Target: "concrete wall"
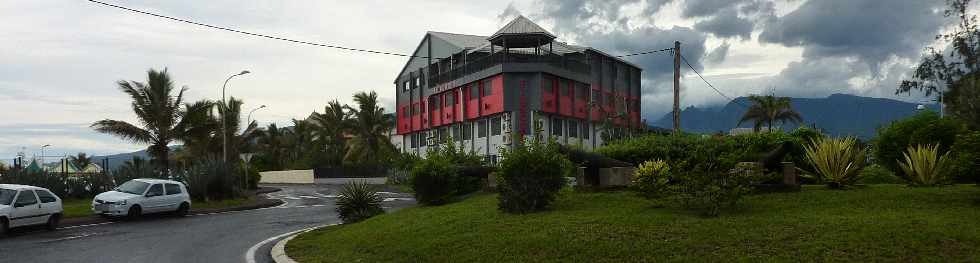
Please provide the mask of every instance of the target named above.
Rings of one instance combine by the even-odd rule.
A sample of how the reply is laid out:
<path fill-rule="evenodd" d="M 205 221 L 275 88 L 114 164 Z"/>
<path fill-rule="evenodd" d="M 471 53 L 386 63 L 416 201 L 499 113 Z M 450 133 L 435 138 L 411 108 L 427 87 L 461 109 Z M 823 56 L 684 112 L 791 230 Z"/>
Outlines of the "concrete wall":
<path fill-rule="evenodd" d="M 260 172 L 261 180 L 260 178 L 260 183 L 275 184 L 310 184 L 314 183 L 314 174 L 313 170 L 289 170 L 287 171 L 276 171 Z"/>

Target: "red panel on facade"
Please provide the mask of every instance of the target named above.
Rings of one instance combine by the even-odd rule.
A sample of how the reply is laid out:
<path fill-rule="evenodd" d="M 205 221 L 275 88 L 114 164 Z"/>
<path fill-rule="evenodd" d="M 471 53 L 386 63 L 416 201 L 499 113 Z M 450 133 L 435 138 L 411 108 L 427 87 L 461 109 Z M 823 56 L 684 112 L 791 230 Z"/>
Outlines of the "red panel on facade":
<path fill-rule="evenodd" d="M 492 94 L 481 99 L 481 104 L 483 104 L 482 113 L 483 116 L 499 113 L 503 111 L 503 91 L 503 75 L 498 75 L 488 78 L 491 85 L 490 89 Z"/>
<path fill-rule="evenodd" d="M 417 131 L 422 130 L 421 121 L 421 114 L 419 106 L 419 102 L 416 102 L 412 104 L 412 113 L 411 120 L 412 118 L 411 130 L 413 131 Z"/>
<path fill-rule="evenodd" d="M 482 94 L 482 90 L 480 88 L 480 81 L 477 81 L 466 86 L 463 92 L 464 94 L 466 106 L 466 111 L 467 111 L 465 115 L 467 119 L 474 119 L 479 117 L 479 108 L 480 104 L 478 99 L 480 94 Z"/>
<path fill-rule="evenodd" d="M 548 113 L 553 113 L 557 112 L 557 106 L 558 102 L 556 94 L 557 94 L 557 90 L 556 86 L 557 82 L 553 76 L 547 75 L 542 75 L 541 89 L 542 105 L 541 111 Z"/>
<path fill-rule="evenodd" d="M 444 125 L 453 123 L 454 119 L 456 102 L 454 94 L 454 90 L 449 90 L 451 91 L 443 93 L 443 97 L 442 120 Z"/>
<path fill-rule="evenodd" d="M 591 108 L 592 120 L 597 121 L 602 120 L 603 115 L 602 111 L 604 104 L 604 98 L 598 97 L 594 98 L 595 104 Z M 593 85 L 591 90 L 592 90 L 594 95 L 600 95 L 605 94 L 601 92 L 601 87 L 597 85 Z"/>
<path fill-rule="evenodd" d="M 558 83 L 559 91 L 559 113 L 563 116 L 573 116 L 573 109 L 574 81 L 570 80 L 563 79 L 559 79 Z"/>
<path fill-rule="evenodd" d="M 432 122 L 431 127 L 436 127 L 442 125 L 442 117 L 441 113 L 442 113 L 441 107 L 442 103 L 442 94 L 437 94 L 429 97 L 431 107 L 428 109 L 430 110 L 431 122 Z"/>
<path fill-rule="evenodd" d="M 396 117 L 397 123 L 397 130 L 396 128 L 398 134 L 404 134 L 410 132 L 410 127 L 409 118 L 406 117 L 406 113 L 408 113 L 408 105 L 402 105 L 398 107 L 398 111 L 396 112 L 397 118 Z"/>
<path fill-rule="evenodd" d="M 427 107 L 428 107 L 428 97 L 424 97 L 421 102 L 420 106 L 421 112 L 421 126 L 420 126 L 423 130 L 428 128 L 429 126 L 428 117 L 429 115 Z"/>
<path fill-rule="evenodd" d="M 587 107 L 588 102 L 591 91 L 587 86 L 580 84 L 573 89 L 575 93 L 573 97 L 574 111 L 574 116 L 583 120 L 588 118 Z"/>

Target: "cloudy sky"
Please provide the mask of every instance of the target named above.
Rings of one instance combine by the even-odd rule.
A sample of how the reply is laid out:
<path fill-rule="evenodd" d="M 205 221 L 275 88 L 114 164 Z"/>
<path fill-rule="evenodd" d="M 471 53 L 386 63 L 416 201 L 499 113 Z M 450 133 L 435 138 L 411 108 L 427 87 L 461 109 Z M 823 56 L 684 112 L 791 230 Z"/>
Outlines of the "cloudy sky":
<path fill-rule="evenodd" d="M 675 40 L 682 42 L 682 54 L 720 90 L 731 97 L 773 92 L 780 96 L 819 97 L 840 93 L 926 102 L 920 95 L 893 95 L 897 83 L 907 77 L 926 46 L 933 45 L 933 37 L 949 24 L 942 16 L 943 0 L 644 0 L 382 1 L 160 0 L 123 1 L 103 0 L 128 7 L 248 31 L 323 43 L 410 54 L 426 31 L 488 35 L 520 13 L 558 34 L 560 41 L 595 47 L 615 55 L 669 48 Z M 303 118 L 335 98 L 347 103 L 355 91 L 376 90 L 390 110 L 394 92 L 392 81 L 407 58 L 351 52 L 259 38 L 189 25 L 100 6 L 83 0 L 49 0 L 41 1 L 0 1 L 0 102 L 0 158 L 8 161 L 21 150 L 30 156 L 38 153 L 40 145 L 51 144 L 46 155 L 64 155 L 82 151 L 97 155 L 138 150 L 145 147 L 93 132 L 87 126 L 100 119 L 134 120 L 127 97 L 114 85 L 117 80 L 145 80 L 147 68 L 168 69 L 178 85 L 189 87 L 189 100 L 220 98 L 220 86 L 227 76 L 245 69 L 254 73 L 231 80 L 228 93 L 244 99 L 246 109 L 268 105 L 253 116 L 263 125 L 271 123 L 287 124 L 291 118 Z M 629 58 L 644 68 L 643 118 L 654 121 L 670 110 L 671 59 L 661 54 Z M 682 97 L 683 107 L 719 105 L 728 102 L 685 68 Z"/>

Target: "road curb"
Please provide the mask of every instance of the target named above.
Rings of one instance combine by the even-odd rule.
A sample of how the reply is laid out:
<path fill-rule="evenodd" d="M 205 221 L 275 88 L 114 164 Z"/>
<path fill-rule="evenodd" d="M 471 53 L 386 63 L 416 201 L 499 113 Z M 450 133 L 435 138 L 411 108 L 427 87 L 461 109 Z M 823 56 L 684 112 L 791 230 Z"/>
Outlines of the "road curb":
<path fill-rule="evenodd" d="M 207 209 L 191 209 L 188 214 L 191 215 L 199 215 L 221 213 L 237 211 L 242 211 L 279 206 L 285 202 L 281 200 L 265 198 L 259 195 L 279 191 L 282 189 L 276 188 L 266 188 L 264 189 L 260 189 L 256 194 L 259 199 L 256 203 L 230 207 Z M 97 215 L 91 215 L 91 216 L 61 219 L 60 228 L 64 228 L 98 224 L 114 221 Z"/>
<path fill-rule="evenodd" d="M 275 244 L 270 251 L 270 255 L 275 263 L 281 263 L 298 263 L 288 256 L 285 252 L 285 248 L 286 244 L 294 238 L 301 234 L 305 233 L 322 228 L 335 225 L 340 225 L 335 223 L 336 224 L 330 224 L 304 229 L 290 235 L 282 239 Z"/>

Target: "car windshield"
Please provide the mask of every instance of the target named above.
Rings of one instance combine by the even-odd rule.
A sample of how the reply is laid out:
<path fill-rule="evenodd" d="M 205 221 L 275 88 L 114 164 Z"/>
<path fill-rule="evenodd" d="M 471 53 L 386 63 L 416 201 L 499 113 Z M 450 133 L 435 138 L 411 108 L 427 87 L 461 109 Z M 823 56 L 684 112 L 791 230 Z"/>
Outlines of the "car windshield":
<path fill-rule="evenodd" d="M 7 189 L 0 189 L 0 205 L 10 205 L 16 193 L 16 191 Z"/>
<path fill-rule="evenodd" d="M 133 194 L 140 195 L 144 193 L 149 184 L 144 182 L 136 181 L 129 181 L 113 189 L 116 191 Z"/>

